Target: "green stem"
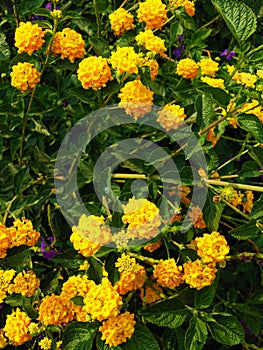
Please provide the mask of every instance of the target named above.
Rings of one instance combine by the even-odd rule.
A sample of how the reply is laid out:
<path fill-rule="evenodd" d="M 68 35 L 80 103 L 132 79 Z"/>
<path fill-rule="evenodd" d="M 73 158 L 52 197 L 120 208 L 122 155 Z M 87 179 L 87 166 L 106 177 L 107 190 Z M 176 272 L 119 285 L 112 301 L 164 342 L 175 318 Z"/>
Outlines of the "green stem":
<path fill-rule="evenodd" d="M 220 18 L 220 15 L 219 15 L 214 18 L 209 22 L 200 27 L 201 28 L 205 28 L 212 24 Z"/>
<path fill-rule="evenodd" d="M 210 179 L 206 179 L 207 184 L 218 186 L 223 186 L 221 187 L 229 186 L 242 190 L 249 190 L 259 192 L 263 192 L 263 187 L 243 184 L 227 182 L 225 181 L 221 181 Z"/>
<path fill-rule="evenodd" d="M 13 200 L 10 200 L 5 212 L 4 216 L 3 217 L 3 222 L 1 222 L 5 225 L 9 212 L 13 203 L 18 196 L 19 195 L 15 195 L 12 199 Z"/>
<path fill-rule="evenodd" d="M 32 91 L 30 99 L 27 110 L 24 114 L 23 116 L 22 127 L 21 140 L 20 144 L 19 157 L 19 164 L 21 168 L 23 164 L 23 150 L 25 138 L 25 134 L 27 123 L 28 117 L 33 101 L 34 97 L 37 86 L 37 84 Z M 48 46 L 46 58 L 41 71 L 40 74 L 40 79 L 41 79 L 45 70 L 47 66 L 51 51 L 51 49 L 55 34 L 57 29 L 58 24 L 58 20 L 56 17 L 54 20 L 54 25 L 52 33 L 53 34 Z"/>
<path fill-rule="evenodd" d="M 97 1 L 95 0 L 93 0 L 93 2 L 95 14 L 97 26 L 97 36 L 100 37 L 101 31 L 101 25 L 100 20 L 99 13 L 97 5 Z"/>
<path fill-rule="evenodd" d="M 250 57 L 255 53 L 263 49 L 263 44 L 254 49 L 250 51 L 247 55 L 248 59 Z"/>
<path fill-rule="evenodd" d="M 16 20 L 16 24 L 18 28 L 19 25 L 19 19 L 18 15 L 17 8 L 15 0 L 12 0 L 13 9 L 15 18 Z"/>
<path fill-rule="evenodd" d="M 139 260 L 147 263 L 151 265 L 157 264 L 161 261 L 152 258 L 143 256 L 135 253 L 129 252 L 129 255 Z"/>

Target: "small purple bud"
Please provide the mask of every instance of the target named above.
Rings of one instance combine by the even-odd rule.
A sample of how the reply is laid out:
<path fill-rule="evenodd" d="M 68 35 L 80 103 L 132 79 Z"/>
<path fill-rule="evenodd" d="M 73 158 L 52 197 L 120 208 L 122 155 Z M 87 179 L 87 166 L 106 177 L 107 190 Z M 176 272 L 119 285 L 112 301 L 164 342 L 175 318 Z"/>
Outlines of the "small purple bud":
<path fill-rule="evenodd" d="M 184 34 L 182 34 L 178 36 L 177 39 L 180 43 L 183 39 L 184 37 Z"/>
<path fill-rule="evenodd" d="M 1 303 L 0 306 L 0 310 L 3 309 L 4 305 L 4 303 Z"/>
<path fill-rule="evenodd" d="M 230 51 L 227 55 L 225 59 L 228 61 L 232 59 L 232 57 L 236 55 L 237 54 L 233 51 Z"/>
<path fill-rule="evenodd" d="M 50 2 L 49 1 L 45 7 L 45 9 L 50 10 L 52 9 L 52 6 Z"/>
<path fill-rule="evenodd" d="M 180 57 L 181 55 L 181 49 L 179 48 L 175 48 L 173 52 L 173 55 L 176 57 Z"/>
<path fill-rule="evenodd" d="M 228 54 L 228 50 L 226 49 L 219 55 L 222 57 L 224 57 Z"/>

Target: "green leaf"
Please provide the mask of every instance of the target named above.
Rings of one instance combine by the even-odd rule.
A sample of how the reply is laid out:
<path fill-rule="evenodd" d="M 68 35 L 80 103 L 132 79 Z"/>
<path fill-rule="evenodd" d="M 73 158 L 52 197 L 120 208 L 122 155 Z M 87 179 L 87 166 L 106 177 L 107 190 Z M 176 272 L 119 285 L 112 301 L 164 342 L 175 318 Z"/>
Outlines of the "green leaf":
<path fill-rule="evenodd" d="M 160 350 L 160 348 L 156 340 L 152 334 L 146 326 L 142 324 L 141 324 L 136 323 L 134 333 L 132 336 L 127 342 L 122 344 L 121 347 L 124 350 Z"/>
<path fill-rule="evenodd" d="M 249 299 L 249 304 L 254 305 L 263 305 L 263 291 L 261 290 L 257 290 L 256 292 L 252 294 L 250 301 Z"/>
<path fill-rule="evenodd" d="M 196 317 L 193 317 L 190 319 L 190 323 L 188 328 L 185 334 L 185 349 L 190 350 L 200 350 L 204 347 L 207 337 L 208 332 L 207 331 L 206 324 L 200 319 Z"/>
<path fill-rule="evenodd" d="M 151 306 L 144 310 L 142 310 L 140 314 L 144 317 L 145 320 L 149 322 L 157 325 L 162 327 L 175 328 L 179 327 L 185 320 L 189 312 L 180 301 L 176 300 L 165 300 L 167 301 L 162 301 L 155 304 L 155 305 Z"/>
<path fill-rule="evenodd" d="M 200 85 L 196 86 L 196 90 L 201 93 L 211 97 L 215 102 L 219 104 L 220 107 L 226 108 L 230 101 L 230 95 L 225 91 L 219 88 L 212 87 L 207 84 L 203 83 L 205 84 L 198 84 Z"/>
<path fill-rule="evenodd" d="M 75 305 L 79 306 L 83 306 L 85 305 L 83 301 L 84 298 L 80 296 L 76 296 L 70 299 Z"/>
<path fill-rule="evenodd" d="M 242 2 L 235 0 L 212 0 L 213 5 L 223 18 L 227 26 L 239 43 L 239 44 L 243 44 L 255 31 L 257 27 L 257 22 L 256 17 L 251 8 Z"/>
<path fill-rule="evenodd" d="M 249 61 L 252 62 L 260 61 L 261 63 L 263 60 L 263 53 L 262 51 L 260 52 L 256 52 L 253 54 L 251 55 L 253 56 L 249 56 Z"/>
<path fill-rule="evenodd" d="M 14 269 L 18 271 L 22 271 L 24 269 L 28 269 L 31 264 L 32 264 L 31 260 L 30 251 L 28 246 L 22 245 L 23 246 L 16 247 L 9 250 L 7 256 L 4 260 L 0 260 L 0 266 L 2 266 L 5 268 Z"/>
<path fill-rule="evenodd" d="M 77 253 L 75 249 L 67 249 L 60 253 L 58 254 L 52 258 L 52 262 L 58 265 L 61 265 L 69 269 L 77 269 L 83 262 L 83 258 Z"/>
<path fill-rule="evenodd" d="M 221 217 L 224 208 L 224 204 L 220 202 L 213 202 L 213 194 L 209 192 L 206 201 L 205 206 L 203 210 L 203 217 L 209 231 L 217 231 Z"/>
<path fill-rule="evenodd" d="M 40 9 L 34 10 L 34 15 L 45 17 L 47 17 L 51 19 L 53 19 L 52 14 L 51 16 L 51 11 L 43 8 L 38 8 Z"/>
<path fill-rule="evenodd" d="M 170 43 L 172 44 L 176 42 L 179 35 L 181 35 L 183 32 L 183 28 L 179 21 L 174 21 L 176 22 L 172 22 L 169 32 L 170 32 Z"/>
<path fill-rule="evenodd" d="M 197 110 L 196 122 L 199 127 L 199 129 L 203 128 L 209 125 L 211 122 L 214 115 L 214 111 L 212 98 L 203 94 L 199 94 L 196 100 L 196 112 Z"/>
<path fill-rule="evenodd" d="M 184 349 L 184 342 L 185 332 L 181 327 L 174 329 L 165 329 L 165 330 L 162 337 L 163 347 L 163 349 L 168 350 L 177 350 Z"/>
<path fill-rule="evenodd" d="M 83 88 L 79 87 L 74 87 L 76 88 L 72 88 L 69 90 L 69 94 L 72 96 L 74 96 L 77 98 L 81 101 L 88 104 L 94 101 L 96 97 L 96 96 L 94 93 L 94 91 L 88 90 L 84 90 Z"/>
<path fill-rule="evenodd" d="M 91 256 L 92 257 L 88 257 L 89 268 L 88 271 L 89 278 L 93 280 L 98 284 L 101 283 L 102 277 L 103 277 L 102 266 L 95 258 Z"/>
<path fill-rule="evenodd" d="M 247 114 L 243 114 L 238 116 L 238 123 L 241 128 L 246 131 L 250 133 L 255 139 L 257 141 L 261 143 L 263 143 L 263 130 L 262 125 L 258 118 L 254 115 Z"/>
<path fill-rule="evenodd" d="M 263 217 L 263 193 L 256 202 L 255 201 L 250 214 L 249 215 L 250 217 L 254 219 L 258 219 L 262 217 Z"/>
<path fill-rule="evenodd" d="M 23 297 L 23 306 L 28 316 L 32 319 L 36 319 L 38 316 L 38 311 L 34 308 L 32 304 L 33 302 L 32 298 L 27 297 Z"/>
<path fill-rule="evenodd" d="M 109 58 L 111 53 L 111 51 L 109 45 L 107 41 L 100 37 L 101 38 L 95 37 L 91 37 L 93 38 L 89 38 L 89 42 L 92 46 L 96 54 L 101 56 L 104 57 Z"/>
<path fill-rule="evenodd" d="M 99 323 L 77 322 L 73 322 L 68 324 L 64 331 L 63 335 L 62 344 L 62 348 L 65 350 L 91 350 L 93 345 L 93 341 L 96 333 L 97 333 L 99 327 Z"/>
<path fill-rule="evenodd" d="M 85 178 L 86 179 L 86 183 L 89 183 L 93 181 L 93 177 L 94 167 L 87 163 L 88 162 L 80 161 L 79 166 L 80 171 Z"/>
<path fill-rule="evenodd" d="M 61 271 L 59 270 L 54 270 L 56 271 L 51 271 L 47 274 L 41 280 L 41 285 L 40 283 L 41 291 L 45 294 L 49 294 L 53 293 L 57 291 L 59 286 L 59 278 L 61 274 Z"/>
<path fill-rule="evenodd" d="M 239 344 L 244 342 L 244 331 L 241 325 L 237 319 L 233 315 L 219 314 L 217 315 L 213 315 L 214 320 L 212 323 L 211 321 L 207 322 L 207 325 L 213 338 L 218 342 L 227 345 L 231 346 Z"/>
<path fill-rule="evenodd" d="M 247 223 L 229 231 L 229 234 L 237 239 L 241 240 L 245 240 L 249 238 L 253 238 L 257 237 L 260 233 L 260 231 L 256 225 L 256 221 L 257 220 L 253 219 L 251 221 Z"/>
<path fill-rule="evenodd" d="M 196 30 L 192 36 L 190 46 L 191 47 L 197 46 L 201 42 L 203 41 L 211 34 L 212 30 L 210 29 L 201 28 L 197 30 Z"/>
<path fill-rule="evenodd" d="M 252 161 L 246 161 L 248 162 L 244 162 L 241 169 L 238 174 L 240 178 L 247 178 L 256 177 L 260 176 L 260 173 L 259 168 L 256 162 Z"/>
<path fill-rule="evenodd" d="M 2 32 L 0 32 L 0 61 L 6 60 L 9 59 L 10 55 L 10 50 L 7 42 L 6 41 L 6 37 L 4 33 Z"/>
<path fill-rule="evenodd" d="M 113 347 L 111 347 L 107 344 L 101 339 L 102 334 L 100 333 L 98 333 L 96 338 L 96 342 L 97 350 L 121 350 L 123 349 L 119 346 Z"/>
<path fill-rule="evenodd" d="M 263 149 L 258 147 L 258 148 L 248 145 L 247 147 L 249 151 L 249 154 L 254 161 L 259 165 L 262 170 L 263 168 Z"/>
<path fill-rule="evenodd" d="M 13 307 L 22 306 L 23 306 L 23 296 L 20 294 L 12 294 L 14 295 L 10 295 L 6 297 L 5 302 L 7 304 L 8 304 Z"/>
<path fill-rule="evenodd" d="M 213 285 L 204 288 L 200 290 L 195 290 L 195 307 L 199 309 L 208 308 L 212 303 L 215 295 L 216 289 L 214 285 Z"/>

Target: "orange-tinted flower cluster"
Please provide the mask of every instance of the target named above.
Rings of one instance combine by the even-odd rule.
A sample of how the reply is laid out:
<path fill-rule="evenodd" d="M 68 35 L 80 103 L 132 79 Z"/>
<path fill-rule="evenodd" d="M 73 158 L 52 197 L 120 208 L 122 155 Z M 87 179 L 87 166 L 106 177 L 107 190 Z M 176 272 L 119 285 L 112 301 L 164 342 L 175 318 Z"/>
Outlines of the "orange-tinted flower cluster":
<path fill-rule="evenodd" d="M 190 58 L 184 58 L 186 59 L 181 59 L 177 64 L 177 68 L 176 73 L 184 78 L 189 79 L 193 79 L 197 76 L 199 68 L 198 64 L 192 59 Z"/>
<path fill-rule="evenodd" d="M 134 81 L 130 81 L 123 86 L 120 90 L 119 97 L 121 101 L 119 104 L 119 108 L 124 108 L 127 114 L 132 114 L 136 120 L 141 117 L 150 112 L 153 104 L 153 97 L 154 93 L 145 86 L 144 86 L 140 80 L 136 80 Z"/>
<path fill-rule="evenodd" d="M 111 73 L 110 67 L 108 66 L 107 59 L 100 56 L 96 57 L 92 56 L 82 60 L 79 65 L 79 67 L 77 71 L 78 77 L 84 89 L 92 88 L 93 90 L 97 90 L 105 86 L 108 81 L 113 80 Z"/>
<path fill-rule="evenodd" d="M 31 56 L 32 54 L 43 46 L 44 42 L 44 37 L 45 33 L 42 29 L 42 28 L 37 25 L 39 24 L 33 24 L 30 22 L 20 22 L 20 23 L 15 32 L 15 43 L 14 45 L 18 48 L 18 52 L 19 54 L 25 52 Z"/>
<path fill-rule="evenodd" d="M 112 66 L 117 72 L 118 74 L 127 73 L 131 74 L 135 73 L 136 75 L 138 72 L 138 67 L 140 63 L 140 55 L 135 52 L 133 47 L 117 47 L 117 51 L 113 52 L 112 53 L 110 58 L 109 61 Z"/>
<path fill-rule="evenodd" d="M 22 245 L 34 246 L 40 237 L 40 233 L 33 229 L 33 225 L 31 221 L 24 218 L 22 219 L 18 219 L 14 220 L 13 224 L 14 225 L 8 228 L 4 225 L 0 223 L 0 258 L 4 258 L 8 249 Z"/>
<path fill-rule="evenodd" d="M 181 266 L 178 266 L 173 258 L 166 260 L 160 260 L 159 264 L 154 266 L 153 276 L 157 279 L 158 284 L 162 286 L 163 287 L 167 287 L 173 289 L 177 287 L 181 284 L 183 283 L 183 274 L 182 270 L 183 270 Z"/>
<path fill-rule="evenodd" d="M 164 40 L 159 37 L 155 35 L 151 29 L 147 29 L 143 32 L 140 32 L 135 38 L 135 39 L 138 44 L 138 45 L 142 45 L 146 50 L 151 51 L 154 55 L 160 54 L 161 56 L 165 56 L 166 46 L 165 48 Z"/>
<path fill-rule="evenodd" d="M 27 315 L 26 313 L 17 308 L 15 311 L 8 315 L 7 314 L 5 326 L 3 329 L 6 337 L 8 338 L 12 345 L 17 346 L 19 346 L 23 344 L 27 341 L 32 339 L 32 337 L 29 333 L 28 328 L 31 322 L 31 320 Z"/>
<path fill-rule="evenodd" d="M 139 7 L 137 13 L 139 20 L 139 22 L 145 22 L 146 24 L 146 29 L 161 29 L 167 20 L 168 20 L 167 15 L 167 10 L 165 4 L 162 3 L 161 0 L 146 0 L 145 2 L 141 2 L 139 3 Z"/>
<path fill-rule="evenodd" d="M 74 30 L 69 28 L 65 28 L 60 32 L 56 33 L 53 41 L 51 50 L 54 55 L 61 55 L 61 59 L 63 59 L 67 58 L 73 63 L 75 59 L 79 58 L 83 58 L 85 52 L 85 48 L 84 47 L 85 43 L 81 35 Z"/>
<path fill-rule="evenodd" d="M 9 286 L 8 290 L 9 294 L 16 293 L 29 297 L 33 296 L 35 292 L 38 288 L 40 284 L 40 280 L 33 271 L 30 270 L 26 272 L 21 272 L 14 278 L 13 283 Z"/>
<path fill-rule="evenodd" d="M 115 36 L 119 36 L 121 35 L 128 30 L 135 28 L 133 23 L 134 19 L 133 15 L 123 8 L 119 8 L 111 14 L 109 16 L 110 23 Z"/>
<path fill-rule="evenodd" d="M 207 286 L 210 286 L 214 280 L 215 279 L 217 270 L 214 264 L 211 263 L 207 264 L 203 263 L 201 260 L 195 260 L 194 262 L 190 261 L 186 263 L 183 264 L 184 272 L 184 282 L 186 283 L 192 288 L 199 290 Z"/>
<path fill-rule="evenodd" d="M 12 67 L 12 72 L 10 73 L 11 79 L 11 85 L 19 90 L 23 92 L 34 89 L 36 86 L 40 81 L 40 72 L 35 68 L 33 64 L 26 62 L 22 62 L 24 63 L 19 62 L 19 63 L 13 66 Z"/>
<path fill-rule="evenodd" d="M 166 131 L 169 131 L 173 129 L 176 129 L 183 124 L 183 122 L 186 117 L 186 115 L 183 108 L 178 105 L 170 104 L 164 106 L 162 110 L 158 112 L 158 118 L 157 120 Z"/>

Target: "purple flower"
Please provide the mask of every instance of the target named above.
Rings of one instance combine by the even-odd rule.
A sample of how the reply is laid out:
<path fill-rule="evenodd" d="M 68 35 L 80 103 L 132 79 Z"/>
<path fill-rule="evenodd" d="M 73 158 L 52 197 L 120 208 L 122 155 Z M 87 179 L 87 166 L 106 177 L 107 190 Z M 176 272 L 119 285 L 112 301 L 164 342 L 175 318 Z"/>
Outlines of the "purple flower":
<path fill-rule="evenodd" d="M 176 47 L 173 51 L 173 55 L 176 57 L 180 57 L 181 55 L 181 50 L 179 46 L 177 49 Z"/>
<path fill-rule="evenodd" d="M 4 305 L 4 303 L 1 303 L 0 306 L 0 310 L 3 309 Z"/>
<path fill-rule="evenodd" d="M 44 258 L 48 259 L 49 260 L 53 258 L 57 253 L 58 255 L 58 251 L 56 251 L 52 249 L 50 249 L 50 247 L 54 241 L 54 237 L 51 236 L 46 239 L 50 242 L 49 244 L 45 242 L 46 241 L 42 238 L 41 237 L 40 248 Z"/>
<path fill-rule="evenodd" d="M 232 59 L 232 57 L 236 55 L 237 54 L 233 51 L 231 51 L 229 52 L 226 48 L 220 55 L 221 57 L 225 57 L 225 60 L 228 61 Z"/>
<path fill-rule="evenodd" d="M 183 39 L 184 37 L 184 34 L 182 34 L 178 36 L 177 39 L 180 43 Z"/>
<path fill-rule="evenodd" d="M 50 2 L 49 1 L 45 7 L 45 9 L 50 10 L 52 9 L 52 6 Z"/>

